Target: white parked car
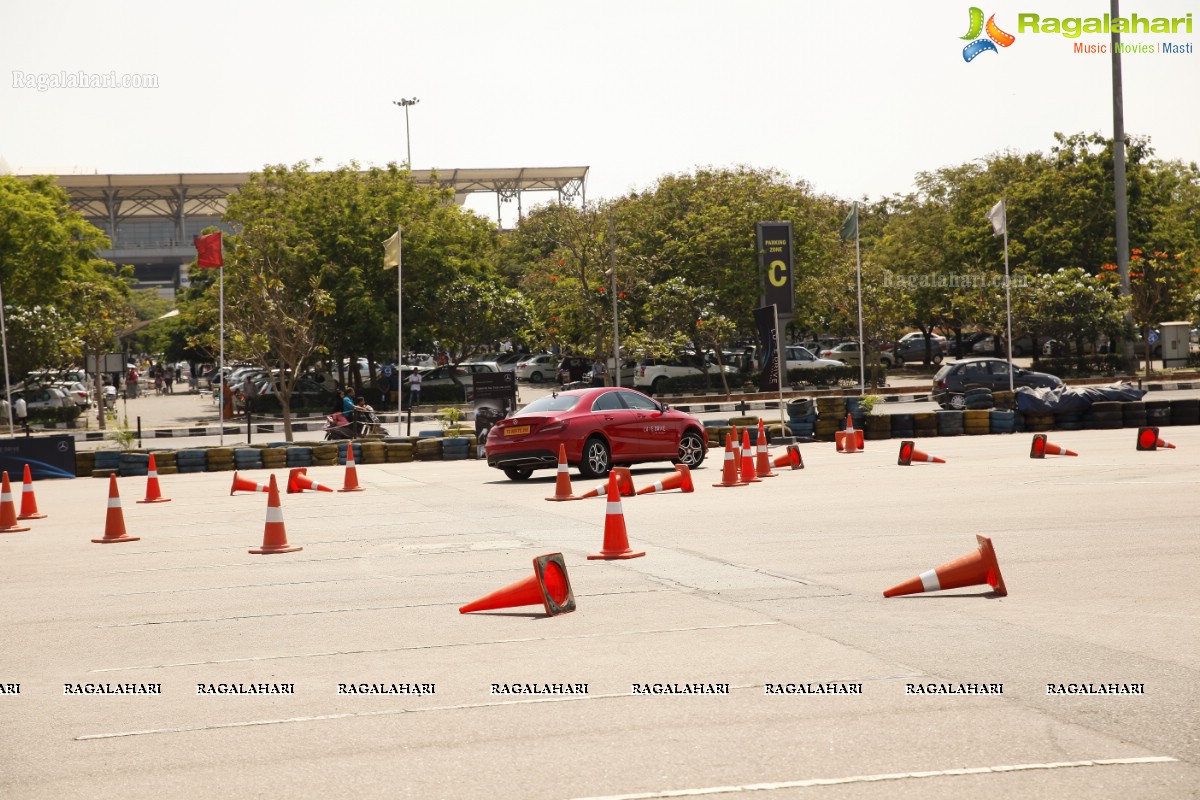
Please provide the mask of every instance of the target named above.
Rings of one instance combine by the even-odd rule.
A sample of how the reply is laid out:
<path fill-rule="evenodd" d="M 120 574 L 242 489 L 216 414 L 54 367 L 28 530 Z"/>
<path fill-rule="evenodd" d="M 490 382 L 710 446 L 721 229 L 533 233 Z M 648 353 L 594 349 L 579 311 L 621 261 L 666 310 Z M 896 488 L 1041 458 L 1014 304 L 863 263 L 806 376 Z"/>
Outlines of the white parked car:
<path fill-rule="evenodd" d="M 89 408 L 92 402 L 92 388 L 78 381 L 55 383 L 54 387 L 59 389 L 65 393 L 68 398 L 76 405 L 82 408 Z"/>
<path fill-rule="evenodd" d="M 559 357 L 544 353 L 524 357 L 516 364 L 515 373 L 518 380 L 527 380 L 533 383 L 539 383 L 556 376 Z"/>
<path fill-rule="evenodd" d="M 861 359 L 858 342 L 848 341 L 839 344 L 832 348 L 820 352 L 820 357 L 841 361 L 848 365 L 858 365 Z M 895 357 L 891 352 L 883 351 L 875 354 L 881 364 L 889 367 L 895 365 Z"/>
<path fill-rule="evenodd" d="M 651 394 L 661 394 L 663 383 L 670 378 L 705 374 L 696 366 L 694 360 L 683 360 L 679 358 L 670 358 L 664 359 L 646 358 L 639 361 L 633 380 L 633 387 Z M 730 374 L 734 374 L 738 371 L 735 366 L 725 365 L 722 370 Z M 718 366 L 710 361 L 708 365 L 708 373 L 715 373 L 719 371 Z"/>
<path fill-rule="evenodd" d="M 786 359 L 786 370 L 830 367 L 837 366 L 845 366 L 842 361 L 826 358 L 819 358 L 805 347 L 794 345 L 789 345 L 785 347 Z"/>

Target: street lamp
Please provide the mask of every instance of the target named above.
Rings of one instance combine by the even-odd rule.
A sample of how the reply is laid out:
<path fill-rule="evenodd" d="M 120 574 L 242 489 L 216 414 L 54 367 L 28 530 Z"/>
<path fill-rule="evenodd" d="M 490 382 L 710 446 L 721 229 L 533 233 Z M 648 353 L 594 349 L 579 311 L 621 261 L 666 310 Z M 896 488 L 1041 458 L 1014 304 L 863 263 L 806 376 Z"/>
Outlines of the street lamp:
<path fill-rule="evenodd" d="M 406 138 L 407 164 L 410 170 L 412 169 L 411 152 L 411 146 L 409 124 L 409 107 L 418 103 L 419 99 L 415 97 L 411 98 L 404 98 L 393 103 L 404 108 L 406 124 Z"/>

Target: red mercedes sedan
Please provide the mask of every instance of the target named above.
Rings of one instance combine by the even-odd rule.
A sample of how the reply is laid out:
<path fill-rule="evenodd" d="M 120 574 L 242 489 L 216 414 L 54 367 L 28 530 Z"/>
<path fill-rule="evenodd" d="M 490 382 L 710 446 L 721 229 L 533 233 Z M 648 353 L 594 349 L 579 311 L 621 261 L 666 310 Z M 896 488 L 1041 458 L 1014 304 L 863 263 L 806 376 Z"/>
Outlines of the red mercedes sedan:
<path fill-rule="evenodd" d="M 613 466 L 649 461 L 668 460 L 695 468 L 702 463 L 707 452 L 707 437 L 702 423 L 693 416 L 670 408 L 637 391 L 624 388 L 590 388 L 560 392 L 538 399 L 493 426 L 485 440 L 488 465 L 503 470 L 512 481 L 528 480 L 534 470 L 556 468 L 560 444 L 565 444 L 567 461 L 585 478 L 604 477 Z"/>

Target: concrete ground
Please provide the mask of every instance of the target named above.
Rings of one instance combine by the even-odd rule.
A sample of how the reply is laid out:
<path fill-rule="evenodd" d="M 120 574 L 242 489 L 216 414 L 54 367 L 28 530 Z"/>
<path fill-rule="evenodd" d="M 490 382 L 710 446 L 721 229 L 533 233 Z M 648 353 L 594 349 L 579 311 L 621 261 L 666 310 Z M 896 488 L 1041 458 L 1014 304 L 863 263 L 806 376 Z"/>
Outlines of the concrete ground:
<path fill-rule="evenodd" d="M 802 445 L 806 467 L 742 488 L 717 489 L 717 458 L 696 472 L 697 491 L 626 498 L 621 504 L 629 542 L 647 556 L 627 561 L 590 561 L 604 541 L 604 502 L 551 503 L 553 472 L 516 484 L 477 460 L 358 466 L 362 492 L 284 495 L 286 536 L 303 551 L 271 556 L 246 553 L 262 542 L 267 503 L 262 494 L 229 496 L 229 472 L 162 477 L 167 503 L 141 506 L 145 478 L 121 478 L 124 523 L 137 542 L 101 546 L 108 483 L 100 480 L 42 481 L 35 486 L 42 518 L 27 532 L 0 534 L 0 688 L 0 796 L 7 798 L 319 797 L 550 798 L 750 795 L 774 798 L 1200 797 L 1200 603 L 1194 588 L 1200 552 L 1200 426 L 1163 429 L 1179 449 L 1136 453 L 1132 430 L 1051 433 L 1051 439 L 1081 456 L 1030 460 L 1028 435 L 931 438 L 917 445 L 949 463 L 898 467 L 895 442 L 870 442 L 862 455 L 838 455 L 830 444 Z M 564 554 L 579 610 L 549 619 L 535 606 L 461 616 L 457 607 L 532 574 L 532 558 L 554 550 Z M 992 537 L 1009 594 L 1000 598 L 985 586 L 885 599 L 882 590 L 975 551 L 977 534 Z M 295 694 L 198 694 L 199 684 L 291 684 Z M 339 684 L 434 685 L 430 694 L 339 694 Z M 1048 694 L 1047 684 L 1141 685 L 1140 694 Z M 1003 684 L 1003 694 L 914 694 L 910 685 Z M 587 694 L 496 694 L 492 685 L 582 684 Z M 634 685 L 728 685 L 728 694 L 635 694 Z M 767 685 L 859 687 L 856 694 L 767 694 Z M 160 694 L 65 694 L 65 686 L 151 686 Z M 633 471 L 639 487 L 668 473 L 656 464 Z M 309 470 L 322 483 L 341 486 L 342 468 Z"/>

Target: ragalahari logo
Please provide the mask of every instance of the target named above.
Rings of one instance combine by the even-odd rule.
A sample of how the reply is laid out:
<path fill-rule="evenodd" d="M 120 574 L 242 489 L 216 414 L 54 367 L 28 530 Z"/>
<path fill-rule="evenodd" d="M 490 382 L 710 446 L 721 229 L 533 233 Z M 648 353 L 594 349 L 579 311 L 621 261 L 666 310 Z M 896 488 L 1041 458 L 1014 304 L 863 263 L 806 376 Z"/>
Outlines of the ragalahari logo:
<path fill-rule="evenodd" d="M 1009 47 L 1015 40 L 1014 36 L 1000 29 L 995 22 L 995 15 L 988 17 L 985 25 L 983 11 L 977 7 L 969 7 L 969 29 L 966 35 L 960 37 L 965 40 L 972 40 L 963 48 L 963 57 L 965 62 L 970 62 L 983 52 L 998 52 L 997 47 Z M 980 36 L 986 31 L 986 39 Z"/>

